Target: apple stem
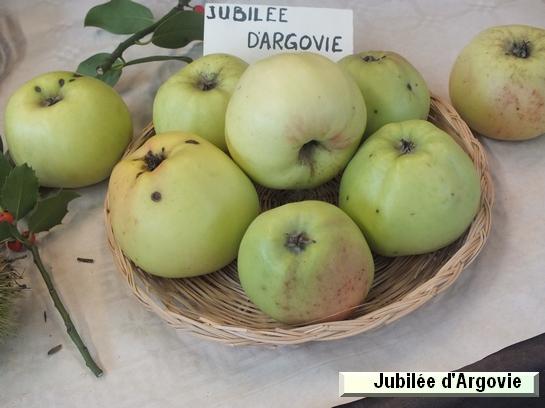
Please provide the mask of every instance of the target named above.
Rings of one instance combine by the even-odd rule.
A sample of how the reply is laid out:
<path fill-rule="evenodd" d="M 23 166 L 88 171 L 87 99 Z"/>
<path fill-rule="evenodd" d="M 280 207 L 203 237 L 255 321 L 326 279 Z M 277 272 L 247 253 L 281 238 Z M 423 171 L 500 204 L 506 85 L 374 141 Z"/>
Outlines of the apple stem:
<path fill-rule="evenodd" d="M 23 243 L 32 254 L 34 263 L 40 272 L 55 306 L 59 312 L 66 326 L 67 332 L 79 351 L 85 361 L 87 366 L 97 378 L 103 376 L 103 371 L 96 363 L 93 359 L 75 327 L 68 312 L 64 306 L 54 286 L 50 275 L 43 263 L 37 247 L 23 238 Z"/>
<path fill-rule="evenodd" d="M 164 148 L 162 148 L 161 152 L 156 154 L 151 151 L 152 150 L 148 151 L 144 157 L 144 161 L 146 165 L 146 167 L 148 171 L 152 171 L 156 169 L 166 157 L 165 154 Z"/>
<path fill-rule="evenodd" d="M 285 246 L 291 251 L 295 253 L 299 253 L 303 251 L 311 243 L 315 243 L 316 241 L 309 238 L 305 232 L 296 233 L 286 234 L 286 239 Z"/>
<path fill-rule="evenodd" d="M 405 139 L 401 139 L 401 142 L 399 150 L 400 150 L 402 155 L 408 154 L 412 152 L 414 150 L 415 146 L 414 142 Z"/>
<path fill-rule="evenodd" d="M 133 45 L 138 45 L 142 38 L 155 31 L 156 28 L 174 15 L 184 11 L 184 8 L 189 6 L 189 0 L 179 0 L 177 5 L 173 8 L 165 15 L 154 23 L 147 27 L 135 33 L 124 41 L 119 44 L 102 65 L 97 68 L 97 72 L 101 72 L 103 74 L 110 70 L 117 59 L 122 57 L 122 55 L 126 49 Z M 135 59 L 131 65 L 137 64 Z M 144 63 L 148 61 L 140 61 Z"/>
<path fill-rule="evenodd" d="M 511 51 L 512 55 L 513 55 L 519 58 L 525 59 L 529 57 L 530 53 L 530 41 L 522 41 L 520 42 L 514 42 L 512 46 Z"/>

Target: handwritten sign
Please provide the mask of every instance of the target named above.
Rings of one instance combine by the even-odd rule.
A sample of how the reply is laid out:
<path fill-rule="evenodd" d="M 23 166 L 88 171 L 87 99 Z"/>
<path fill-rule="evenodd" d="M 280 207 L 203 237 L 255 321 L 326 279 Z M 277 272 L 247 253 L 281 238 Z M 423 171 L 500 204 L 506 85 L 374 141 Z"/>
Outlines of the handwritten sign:
<path fill-rule="evenodd" d="M 339 9 L 299 7 L 208 3 L 205 9 L 204 44 L 204 55 L 215 53 L 226 53 L 236 55 L 249 63 L 273 54 L 284 52 L 309 51 L 321 54 L 336 61 L 345 56 L 353 53 L 353 10 Z"/>

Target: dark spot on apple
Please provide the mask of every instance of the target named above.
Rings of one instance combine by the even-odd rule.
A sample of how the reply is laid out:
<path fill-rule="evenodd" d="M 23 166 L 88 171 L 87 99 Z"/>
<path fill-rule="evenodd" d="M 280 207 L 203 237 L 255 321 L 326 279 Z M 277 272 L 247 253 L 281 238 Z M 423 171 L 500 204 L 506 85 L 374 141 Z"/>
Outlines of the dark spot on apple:
<path fill-rule="evenodd" d="M 58 82 L 60 87 L 64 86 L 65 82 L 65 80 L 61 78 Z"/>
<path fill-rule="evenodd" d="M 375 211 L 377 214 L 381 212 L 380 211 L 379 209 L 375 209 L 377 210 Z"/>
<path fill-rule="evenodd" d="M 393 251 L 392 253 L 395 255 L 399 254 L 399 251 Z"/>
<path fill-rule="evenodd" d="M 451 195 L 453 198 L 455 195 L 455 193 L 451 192 L 450 196 Z"/>
<path fill-rule="evenodd" d="M 187 144 L 193 144 L 197 145 L 200 144 L 198 141 L 191 139 L 189 139 L 184 142 Z"/>
<path fill-rule="evenodd" d="M 374 155 L 373 153 L 369 154 L 368 158 L 369 157 L 370 158 L 374 156 Z"/>
<path fill-rule="evenodd" d="M 68 80 L 70 81 L 68 82 L 72 82 L 76 80 L 73 78 Z"/>
<path fill-rule="evenodd" d="M 415 214 L 416 213 L 412 212 L 411 211 L 410 216 L 414 216 Z"/>
<path fill-rule="evenodd" d="M 376 109 L 375 108 L 373 112 L 375 113 L 373 114 L 378 114 L 378 110 Z"/>
<path fill-rule="evenodd" d="M 407 83 L 407 89 L 410 91 L 412 91 L 412 87 L 410 83 Z"/>
<path fill-rule="evenodd" d="M 346 196 L 346 201 L 349 201 L 349 195 Z"/>
<path fill-rule="evenodd" d="M 308 245 L 312 243 L 316 243 L 316 241 L 312 239 L 304 232 L 294 232 L 292 233 L 286 233 L 286 238 L 284 246 L 292 252 L 297 254 L 305 250 Z"/>
<path fill-rule="evenodd" d="M 162 196 L 160 192 L 156 191 L 152 193 L 151 196 L 152 201 L 157 202 L 159 202 L 162 198 Z"/>
<path fill-rule="evenodd" d="M 165 151 L 164 146 L 159 153 L 153 153 L 151 150 L 147 152 L 144 158 L 144 161 L 146 165 L 146 167 L 148 171 L 152 171 L 156 169 L 162 162 L 166 157 L 165 155 Z"/>
<path fill-rule="evenodd" d="M 265 285 L 261 285 L 261 290 L 263 291 L 267 291 L 267 287 Z"/>
<path fill-rule="evenodd" d="M 39 86 L 35 86 L 34 88 L 35 92 L 36 92 L 40 93 L 42 90 Z"/>
<path fill-rule="evenodd" d="M 82 77 L 82 75 L 77 73 L 75 73 L 74 72 L 73 77 L 76 78 Z"/>

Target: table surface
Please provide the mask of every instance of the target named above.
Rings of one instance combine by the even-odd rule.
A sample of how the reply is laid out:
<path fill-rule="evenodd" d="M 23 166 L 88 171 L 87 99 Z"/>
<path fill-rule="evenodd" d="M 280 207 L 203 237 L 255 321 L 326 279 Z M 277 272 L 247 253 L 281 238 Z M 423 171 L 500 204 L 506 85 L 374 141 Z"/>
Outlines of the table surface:
<path fill-rule="evenodd" d="M 508 345 L 545 331 L 545 259 L 545 199 L 545 137 L 522 143 L 504 143 L 484 139 L 496 190 L 493 226 L 486 248 L 451 288 L 415 312 L 386 327 L 343 340 L 278 348 L 252 347 L 233 348 L 174 331 L 137 301 L 115 268 L 107 243 L 102 218 L 102 205 L 107 183 L 79 190 L 83 197 L 73 202 L 63 224 L 39 239 L 45 263 L 53 270 L 54 279 L 85 340 L 107 374 L 96 380 L 85 366 L 67 336 L 38 273 L 28 262 L 24 272 L 31 287 L 22 300 L 17 334 L 0 346 L 0 407 L 130 407 L 301 406 L 326 407 L 349 401 L 338 397 L 338 371 L 435 371 L 455 369 L 477 360 Z M 534 0 L 446 0 L 286 1 L 267 0 L 271 4 L 280 4 L 353 8 L 355 17 L 355 50 L 392 50 L 403 54 L 420 70 L 433 92 L 447 99 L 448 74 L 458 52 L 476 33 L 492 25 L 519 23 L 539 26 L 545 19 L 545 2 Z M 22 44 L 15 29 L 10 32 L 21 58 L 15 62 L 14 70 L 0 84 L 0 110 L 4 109 L 8 96 L 23 82 L 45 71 L 57 69 L 74 70 L 80 61 L 97 52 L 112 50 L 120 38 L 82 25 L 84 13 L 98 1 L 49 0 L 45 1 L 4 0 L 0 6 L 0 28 L 7 18 L 17 21 L 26 40 Z M 117 88 L 129 105 L 137 132 L 150 120 L 153 97 L 160 83 L 183 65 L 168 62 L 128 68 Z M 159 16 L 168 10 L 175 1 L 143 0 Z M 65 347 L 50 357 L 46 352 L 59 343 Z M 77 256 L 95 259 L 94 264 L 77 263 Z M 150 49 L 141 49 L 131 53 L 141 56 Z"/>

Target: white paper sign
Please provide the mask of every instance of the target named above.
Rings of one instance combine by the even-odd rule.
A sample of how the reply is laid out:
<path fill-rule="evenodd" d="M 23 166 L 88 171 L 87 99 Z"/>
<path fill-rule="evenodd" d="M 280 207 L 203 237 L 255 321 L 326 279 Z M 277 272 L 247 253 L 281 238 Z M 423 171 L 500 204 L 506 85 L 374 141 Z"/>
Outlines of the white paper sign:
<path fill-rule="evenodd" d="M 353 53 L 353 10 L 341 9 L 278 6 L 207 3 L 205 10 L 204 41 L 203 55 L 215 53 L 226 53 L 238 56 L 249 63 L 273 54 L 284 52 L 307 51 L 318 53 L 336 61 L 345 56 Z"/>

